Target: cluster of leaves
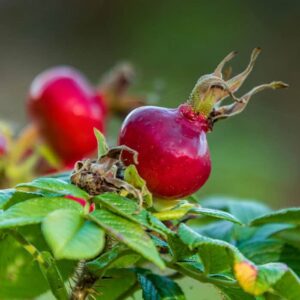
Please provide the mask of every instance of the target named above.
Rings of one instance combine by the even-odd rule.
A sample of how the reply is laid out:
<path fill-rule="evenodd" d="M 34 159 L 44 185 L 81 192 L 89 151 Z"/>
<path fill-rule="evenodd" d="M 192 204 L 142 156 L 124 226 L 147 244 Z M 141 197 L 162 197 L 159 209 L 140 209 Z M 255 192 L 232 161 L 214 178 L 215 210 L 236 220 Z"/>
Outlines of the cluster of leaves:
<path fill-rule="evenodd" d="M 92 197 L 82 190 L 69 182 L 69 174 L 62 174 L 58 176 L 39 178 L 27 184 L 21 184 L 14 189 L 2 190 L 0 194 L 0 233 L 0 299 L 32 298 L 50 289 L 57 299 L 69 299 L 70 292 L 73 299 L 80 299 L 74 291 L 81 289 L 81 294 L 91 294 L 98 299 L 124 299 L 141 288 L 144 299 L 185 299 L 183 291 L 173 278 L 188 276 L 201 282 L 213 284 L 226 299 L 300 299 L 300 229 L 300 208 L 293 208 L 276 211 L 272 211 L 264 205 L 252 202 L 244 202 L 221 198 L 213 198 L 202 201 L 200 205 L 191 203 L 193 199 L 180 202 L 159 212 L 152 208 L 148 209 L 141 208 L 136 201 L 114 193 L 106 193 Z M 86 200 L 86 207 L 65 197 L 70 196 Z M 89 212 L 89 205 L 93 202 L 97 206 L 93 212 Z"/>

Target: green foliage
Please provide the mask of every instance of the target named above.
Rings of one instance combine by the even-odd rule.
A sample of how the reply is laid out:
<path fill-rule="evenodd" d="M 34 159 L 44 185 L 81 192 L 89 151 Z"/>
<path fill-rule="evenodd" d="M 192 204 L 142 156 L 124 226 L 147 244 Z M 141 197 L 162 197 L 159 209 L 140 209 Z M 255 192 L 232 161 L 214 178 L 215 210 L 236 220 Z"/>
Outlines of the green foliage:
<path fill-rule="evenodd" d="M 59 197 L 43 197 L 37 198 L 30 199 L 26 201 L 20 202 L 6 210 L 0 215 L 0 229 L 8 228 L 12 228 L 16 227 L 21 226 L 40 223 L 50 212 L 63 208 L 67 208 L 77 210 L 82 210 L 82 207 L 77 203 L 68 199 Z"/>
<path fill-rule="evenodd" d="M 125 169 L 124 176 L 125 181 L 126 181 L 130 184 L 131 184 L 135 187 L 141 190 L 142 195 L 145 202 L 146 206 L 151 207 L 153 202 L 152 195 L 147 188 L 145 180 L 139 175 L 135 165 L 130 165 Z"/>
<path fill-rule="evenodd" d="M 107 153 L 109 149 L 104 136 L 98 129 L 94 128 L 94 133 L 97 140 L 98 150 L 98 159 L 100 158 Z"/>
<path fill-rule="evenodd" d="M 172 280 L 167 277 L 157 275 L 148 270 L 138 268 L 134 270 L 137 274 L 137 278 L 140 285 L 143 291 L 143 299 L 148 300 L 154 300 L 158 299 L 165 300 L 169 299 L 180 300 L 184 300 L 186 299 L 179 285 Z"/>
<path fill-rule="evenodd" d="M 80 198 L 87 199 L 89 196 L 86 192 L 80 189 L 76 186 L 68 183 L 58 178 L 40 178 L 36 179 L 30 183 L 19 184 L 17 187 L 20 188 L 27 188 L 38 189 L 38 190 L 50 192 L 63 195 L 71 195 Z"/>
<path fill-rule="evenodd" d="M 274 212 L 269 213 L 259 217 L 252 220 L 250 225 L 254 226 L 263 224 L 268 223 L 277 223 L 282 222 L 295 224 L 300 225 L 300 208 L 288 208 L 286 209 L 285 209 Z"/>
<path fill-rule="evenodd" d="M 68 182 L 69 173 L 57 176 L 40 178 L 26 184 L 20 184 L 17 189 L 4 190 L 0 192 L 0 203 L 3 210 L 0 214 L 0 242 L 2 255 L 0 261 L 0 297 L 6 299 L 33 298 L 49 289 L 57 299 L 68 299 L 65 279 L 72 279 L 77 284 L 98 299 L 125 299 L 140 289 L 145 300 L 168 299 L 185 299 L 182 289 L 171 277 L 187 276 L 204 283 L 210 283 L 218 289 L 225 299 L 243 299 L 248 300 L 279 299 L 300 300 L 300 262 L 300 235 L 290 233 L 299 231 L 300 217 L 298 208 L 281 210 L 276 212 L 261 204 L 247 201 L 234 201 L 227 198 L 212 198 L 201 201 L 202 206 L 195 202 L 179 201 L 176 205 L 157 212 L 153 207 L 141 207 L 138 199 L 128 198 L 113 191 L 95 196 L 89 194 Z M 66 195 L 82 198 L 95 205 L 95 211 L 89 212 L 75 201 L 65 198 Z M 74 276 L 70 271 L 66 272 L 62 259 L 75 263 L 81 262 Z M 29 286 L 37 286 L 28 290 Z"/>
<path fill-rule="evenodd" d="M 164 268 L 164 264 L 157 251 L 154 244 L 151 239 L 143 229 L 142 227 L 135 223 L 114 214 L 107 210 L 103 209 L 101 210 L 97 210 L 90 215 L 89 219 L 97 224 L 102 228 L 110 235 L 114 238 L 123 243 L 143 256 L 150 261 L 156 264 L 159 268 Z"/>
<path fill-rule="evenodd" d="M 47 215 L 47 216 L 43 221 L 42 228 L 45 238 L 52 250 L 56 259 L 72 259 L 76 260 L 93 258 L 100 253 L 104 246 L 104 234 L 103 230 L 93 223 L 85 220 L 81 213 L 79 211 L 67 209 L 58 209 Z"/>

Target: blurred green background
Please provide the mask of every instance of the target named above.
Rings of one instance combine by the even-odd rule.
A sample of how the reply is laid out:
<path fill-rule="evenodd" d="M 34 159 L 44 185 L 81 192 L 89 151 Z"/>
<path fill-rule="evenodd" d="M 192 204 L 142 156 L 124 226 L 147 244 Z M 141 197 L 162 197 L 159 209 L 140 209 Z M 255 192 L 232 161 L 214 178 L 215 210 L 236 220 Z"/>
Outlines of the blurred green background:
<path fill-rule="evenodd" d="M 300 144 L 299 140 L 300 116 L 299 88 L 298 84 L 300 43 L 299 37 L 300 19 L 300 2 L 295 0 L 197 1 L 163 0 L 141 1 L 135 0 L 119 1 L 58 1 L 29 1 L 1 0 L 0 5 L 0 97 L 1 105 L 0 118 L 15 121 L 20 127 L 26 123 L 25 103 L 28 87 L 34 76 L 46 68 L 61 64 L 73 65 L 86 74 L 95 84 L 103 73 L 118 61 L 129 60 L 137 67 L 138 77 L 134 89 L 137 93 L 150 95 L 159 92 L 159 101 L 154 97 L 148 97 L 151 104 L 174 107 L 186 100 L 195 82 L 200 75 L 212 72 L 217 63 L 230 51 L 237 50 L 241 53 L 232 63 L 234 73 L 241 71 L 248 62 L 252 47 L 261 46 L 263 51 L 252 74 L 241 90 L 241 94 L 255 85 L 274 80 L 282 80 L 290 84 L 290 89 L 282 91 L 266 91 L 256 96 L 243 114 L 227 121 L 218 123 L 209 138 L 213 164 L 213 171 L 209 182 L 199 193 L 201 197 L 214 194 L 221 194 L 264 201 L 275 207 L 299 205 L 300 179 Z M 110 125 L 110 140 L 113 144 L 120 122 L 114 119 Z M 196 293 L 198 299 L 216 299 L 198 289 Z"/>

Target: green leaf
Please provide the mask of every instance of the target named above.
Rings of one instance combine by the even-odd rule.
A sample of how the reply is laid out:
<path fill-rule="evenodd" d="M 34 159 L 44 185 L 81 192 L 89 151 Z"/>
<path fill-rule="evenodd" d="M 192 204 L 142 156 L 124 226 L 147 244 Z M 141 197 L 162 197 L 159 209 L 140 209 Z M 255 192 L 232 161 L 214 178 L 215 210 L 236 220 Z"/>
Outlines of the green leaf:
<path fill-rule="evenodd" d="M 130 165 L 125 169 L 124 176 L 125 181 L 132 185 L 136 188 L 140 190 L 141 190 L 143 198 L 147 207 L 151 207 L 153 202 L 152 195 L 148 189 L 146 185 L 146 181 L 140 176 L 135 165 Z"/>
<path fill-rule="evenodd" d="M 98 295 L 100 295 L 96 299 L 103 300 L 107 300 L 126 299 L 122 296 L 136 284 L 136 278 L 135 274 L 131 270 L 125 269 L 112 269 L 107 272 L 105 276 L 98 281 L 94 286 Z"/>
<path fill-rule="evenodd" d="M 164 235 L 172 233 L 166 226 L 152 215 L 145 209 L 139 207 L 137 203 L 131 199 L 121 196 L 115 193 L 104 193 L 93 198 L 94 203 L 99 203 L 105 207 L 109 210 L 119 215 L 139 224 L 142 225 L 151 230 L 156 231 Z"/>
<path fill-rule="evenodd" d="M 59 179 L 66 182 L 66 183 L 70 183 L 70 181 L 71 171 L 66 171 L 68 172 L 62 172 L 56 173 L 49 175 L 43 176 L 43 178 L 52 178 Z"/>
<path fill-rule="evenodd" d="M 71 200 L 60 197 L 52 197 L 50 198 L 42 197 L 40 198 L 32 199 L 16 204 L 0 214 L 0 227 L 1 229 L 40 223 L 49 213 L 55 210 L 62 208 L 68 208 L 73 209 L 78 211 L 82 211 L 82 206 L 76 202 Z"/>
<path fill-rule="evenodd" d="M 135 270 L 137 277 L 143 292 L 143 300 L 168 300 L 170 299 L 175 300 L 182 300 L 186 299 L 179 285 L 167 277 L 154 274 L 151 271 L 143 269 L 137 268 Z"/>
<path fill-rule="evenodd" d="M 251 237 L 251 241 L 262 240 L 264 240 L 276 234 L 278 234 L 287 230 L 295 228 L 295 226 L 291 224 L 283 223 L 277 223 L 273 224 L 265 224 L 261 226 L 257 227 L 254 233 Z"/>
<path fill-rule="evenodd" d="M 230 271 L 234 258 L 234 252 L 238 256 L 238 250 L 228 243 L 223 241 L 219 240 L 212 239 L 198 234 L 185 225 L 181 223 L 178 233 L 180 238 L 189 248 L 191 250 L 197 249 L 201 247 L 201 251 L 198 251 L 206 271 L 208 273 L 214 274 L 227 271 Z"/>
<path fill-rule="evenodd" d="M 141 258 L 142 257 L 138 254 L 136 253 L 132 253 L 123 256 L 117 259 L 111 264 L 110 268 L 114 268 L 118 269 L 123 268 L 127 268 L 132 266 L 137 263 Z"/>
<path fill-rule="evenodd" d="M 36 179 L 29 183 L 24 183 L 17 185 L 17 188 L 32 188 L 46 191 L 64 195 L 71 195 L 79 198 L 88 199 L 89 197 L 88 193 L 82 190 L 78 187 L 72 184 L 67 183 L 64 181 L 59 179 L 53 178 L 45 178 L 44 177 Z"/>
<path fill-rule="evenodd" d="M 285 299 L 292 300 L 299 300 L 300 298 L 300 281 L 292 271 L 288 270 L 283 275 L 279 281 L 274 285 L 274 289 L 279 295 Z"/>
<path fill-rule="evenodd" d="M 182 242 L 178 235 L 172 235 L 168 237 L 168 245 L 171 250 L 172 255 L 176 261 L 184 261 L 185 259 L 189 259 L 194 253 L 190 250 L 186 244 Z"/>
<path fill-rule="evenodd" d="M 210 197 L 200 202 L 202 206 L 205 207 L 221 210 L 225 210 L 233 215 L 246 224 L 254 218 L 262 215 L 271 211 L 271 209 L 265 205 L 261 203 L 256 202 L 243 199 L 235 199 L 227 197 Z"/>
<path fill-rule="evenodd" d="M 258 300 L 258 298 L 248 294 L 244 292 L 241 288 L 237 287 L 230 287 L 222 286 L 218 286 L 218 287 L 221 292 L 225 297 L 224 299 L 227 300 L 242 300 L 240 299 L 247 300 Z"/>
<path fill-rule="evenodd" d="M 160 211 L 153 214 L 161 221 L 174 220 L 178 220 L 182 218 L 187 214 L 192 215 L 201 215 L 216 219 L 226 220 L 240 225 L 244 225 L 239 219 L 227 212 L 219 210 L 201 207 L 197 204 L 191 203 L 185 200 L 178 201 L 173 207 L 167 209 L 163 209 Z M 160 203 L 164 201 L 162 200 Z"/>
<path fill-rule="evenodd" d="M 231 242 L 232 240 L 232 234 L 234 227 L 233 223 L 226 221 L 218 221 L 211 223 L 203 225 L 202 224 L 198 225 L 196 221 L 198 220 L 192 220 L 187 224 L 194 230 L 198 233 L 202 235 L 216 239 L 225 240 L 223 241 Z"/>
<path fill-rule="evenodd" d="M 181 224 L 178 233 L 183 242 L 192 250 L 198 250 L 198 252 L 204 265 L 206 273 L 217 273 L 231 270 L 240 285 L 244 291 L 255 296 L 260 296 L 266 292 L 275 293 L 284 293 L 286 299 L 291 300 L 300 299 L 300 282 L 294 272 L 285 265 L 280 263 L 270 263 L 262 265 L 256 265 L 252 262 L 244 257 L 238 249 L 226 242 L 205 237 L 198 234 L 189 228 L 185 224 Z M 289 283 L 292 288 L 290 292 L 286 292 L 289 288 Z"/>
<path fill-rule="evenodd" d="M 35 192 L 30 192 L 14 190 L 14 192 L 11 197 L 7 199 L 7 200 L 3 205 L 2 209 L 6 210 L 8 208 L 20 202 L 22 202 L 26 200 L 35 198 L 42 197 L 43 195 L 39 193 Z"/>
<path fill-rule="evenodd" d="M 0 209 L 3 209 L 9 201 L 14 193 L 15 193 L 15 189 L 3 189 L 5 190 L 0 190 Z"/>
<path fill-rule="evenodd" d="M 65 209 L 60 209 L 49 214 L 43 221 L 42 228 L 45 238 L 53 252 L 56 259 L 71 259 L 76 260 L 93 258 L 100 253 L 104 246 L 104 234 L 103 230 L 93 223 L 89 221 L 85 221 L 81 213 L 75 210 Z"/>
<path fill-rule="evenodd" d="M 93 221 L 105 230 L 109 234 L 118 240 L 122 242 L 135 251 L 139 253 L 144 257 L 150 261 L 156 264 L 159 268 L 164 268 L 164 263 L 160 257 L 158 252 L 150 237 L 146 234 L 140 225 L 122 217 L 114 214 L 108 211 L 109 210 L 97 210 L 92 213 L 88 215 L 88 218 Z"/>
<path fill-rule="evenodd" d="M 96 137 L 97 141 L 98 151 L 98 159 L 105 155 L 108 151 L 109 149 L 104 136 L 98 129 L 94 128 L 94 133 Z"/>
<path fill-rule="evenodd" d="M 140 223 L 136 217 L 138 210 L 139 212 L 139 207 L 137 203 L 133 200 L 119 195 L 120 194 L 112 193 L 105 193 L 98 195 L 93 198 L 93 201 L 102 205 L 113 212 L 123 217 L 130 219 L 130 220 L 135 222 Z M 140 209 L 140 213 L 147 213 L 145 209 Z"/>
<path fill-rule="evenodd" d="M 47 280 L 51 290 L 56 299 L 61 300 L 67 300 L 69 299 L 67 291 L 65 287 L 64 282 L 62 276 L 54 259 L 50 253 L 48 252 L 42 252 L 41 254 L 45 262 L 45 264 L 40 264 L 40 267 L 43 274 Z"/>
<path fill-rule="evenodd" d="M 95 259 L 86 263 L 86 265 L 91 272 L 99 277 L 101 277 L 110 266 L 118 259 L 123 256 L 128 254 L 135 253 L 124 245 L 122 244 L 118 244 L 108 251 L 105 252 Z"/>
<path fill-rule="evenodd" d="M 281 241 L 276 239 L 268 239 L 266 240 L 251 240 L 240 245 L 239 246 L 239 250 L 249 259 L 257 264 L 263 264 L 273 262 L 281 262 L 285 263 L 299 275 L 300 275 L 300 259 L 299 261 L 300 254 L 300 250 Z"/>
<path fill-rule="evenodd" d="M 43 276 L 37 263 L 27 251 L 10 235 L 5 235 L 5 237 L 0 239 L 0 299 L 18 299 L 22 300 L 27 299 L 34 299 L 39 295 L 45 292 L 49 289 L 47 282 Z"/>
<path fill-rule="evenodd" d="M 300 249 L 300 228 L 298 227 L 296 228 L 286 229 L 286 230 L 279 232 L 276 234 L 275 235 L 276 238 L 278 238 L 283 241 L 290 245 L 291 245 L 299 249 Z M 276 224 L 271 224 L 274 225 Z"/>
<path fill-rule="evenodd" d="M 245 291 L 256 296 L 261 295 L 266 292 L 270 292 L 279 294 L 284 293 L 285 295 L 285 299 L 292 300 L 299 299 L 300 295 L 300 282 L 296 275 L 289 269 L 288 269 L 286 265 L 278 263 L 271 263 L 262 265 L 258 267 L 248 261 L 242 261 L 235 264 L 235 275 L 240 284 Z M 291 290 L 287 292 L 284 290 L 289 290 L 291 287 Z"/>
<path fill-rule="evenodd" d="M 300 223 L 300 208 L 286 208 L 288 209 L 284 209 L 268 213 L 261 216 L 253 219 L 250 223 L 251 226 L 255 226 L 267 223 L 290 223 L 299 225 Z"/>
<path fill-rule="evenodd" d="M 244 224 L 239 219 L 229 213 L 219 210 L 212 209 L 200 207 L 195 207 L 190 210 L 189 213 L 198 214 L 211 217 L 214 218 L 224 220 L 241 225 Z"/>
<path fill-rule="evenodd" d="M 233 215 L 245 224 L 248 224 L 252 219 L 262 215 L 271 211 L 268 207 L 263 204 L 257 202 L 251 201 L 247 201 L 239 199 L 235 199 L 224 197 L 211 197 L 200 203 L 205 207 L 216 209 L 225 210 L 229 212 L 229 213 Z M 239 242 L 250 239 L 253 235 L 255 233 L 256 229 L 248 227 L 242 226 L 237 225 L 233 229 L 233 235 L 235 240 Z"/>

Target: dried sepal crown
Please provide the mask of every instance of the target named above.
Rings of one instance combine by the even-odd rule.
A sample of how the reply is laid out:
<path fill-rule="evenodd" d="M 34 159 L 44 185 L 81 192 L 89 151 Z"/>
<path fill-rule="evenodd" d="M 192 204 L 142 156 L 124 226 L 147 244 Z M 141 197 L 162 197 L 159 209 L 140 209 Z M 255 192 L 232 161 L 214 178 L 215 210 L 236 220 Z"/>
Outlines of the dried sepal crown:
<path fill-rule="evenodd" d="M 250 62 L 243 72 L 227 80 L 225 80 L 222 73 L 225 65 L 228 62 L 236 56 L 237 52 L 231 52 L 219 63 L 214 72 L 200 77 L 195 86 L 189 98 L 189 102 L 193 107 L 196 112 L 204 115 L 209 118 L 212 123 L 218 120 L 230 117 L 243 111 L 247 105 L 251 97 L 258 92 L 267 89 L 279 89 L 289 87 L 286 83 L 280 81 L 276 81 L 255 87 L 241 97 L 237 97 L 235 93 L 242 85 L 252 70 L 256 60 L 261 50 L 260 48 L 254 48 L 251 55 Z M 228 105 L 222 106 L 220 104 L 226 97 L 231 97 L 234 102 Z"/>
<path fill-rule="evenodd" d="M 131 195 L 138 200 L 141 207 L 143 204 L 143 197 L 148 195 L 144 190 L 127 181 L 124 175 L 127 168 L 124 165 L 121 157 L 123 152 L 128 152 L 132 154 L 134 163 L 138 163 L 136 151 L 124 145 L 107 149 L 106 152 L 97 159 L 88 159 L 81 161 L 77 161 L 73 172 L 71 175 L 71 182 L 86 191 L 91 195 L 98 195 L 107 192 L 115 192 L 124 195 Z"/>

